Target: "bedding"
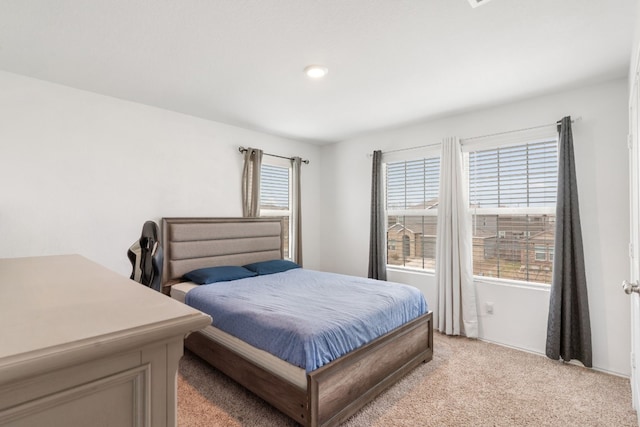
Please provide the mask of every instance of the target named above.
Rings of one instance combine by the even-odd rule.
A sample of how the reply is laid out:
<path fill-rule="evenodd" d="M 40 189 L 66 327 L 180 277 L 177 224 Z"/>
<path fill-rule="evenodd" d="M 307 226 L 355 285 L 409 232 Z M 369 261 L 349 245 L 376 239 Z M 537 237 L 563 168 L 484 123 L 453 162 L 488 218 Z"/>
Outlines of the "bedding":
<path fill-rule="evenodd" d="M 305 370 L 299 367 L 293 365 L 263 350 L 258 349 L 239 339 L 223 331 L 212 326 L 208 326 L 199 332 L 209 339 L 221 344 L 246 358 L 267 371 L 287 381 L 302 390 L 305 390 L 307 386 Z M 171 297 L 179 302 L 184 303 L 186 294 L 192 289 L 200 285 L 192 282 L 182 282 L 171 286 Z"/>
<path fill-rule="evenodd" d="M 310 372 L 385 334 L 428 311 L 428 307 L 420 291 L 410 286 L 350 276 L 294 268 L 287 271 L 226 282 L 198 286 L 187 292 L 184 302 L 213 316 L 212 325 L 256 347 Z"/>

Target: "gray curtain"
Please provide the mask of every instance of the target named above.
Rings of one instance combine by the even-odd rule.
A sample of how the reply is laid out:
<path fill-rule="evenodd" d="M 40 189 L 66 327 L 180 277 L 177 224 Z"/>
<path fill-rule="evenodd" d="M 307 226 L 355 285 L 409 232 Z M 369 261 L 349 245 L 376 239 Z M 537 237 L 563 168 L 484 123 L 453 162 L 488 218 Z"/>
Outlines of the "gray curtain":
<path fill-rule="evenodd" d="M 243 217 L 258 217 L 260 213 L 260 179 L 263 151 L 259 149 L 247 148 L 244 154 L 244 164 L 242 180 Z"/>
<path fill-rule="evenodd" d="M 302 161 L 300 157 L 294 157 L 291 159 L 292 169 L 292 210 L 291 214 L 292 228 L 292 252 L 291 256 L 293 261 L 302 266 L 303 261 L 302 250 L 302 231 L 301 208 L 301 163 Z"/>
<path fill-rule="evenodd" d="M 384 194 L 382 164 L 382 152 L 378 150 L 373 153 L 371 196 L 370 238 L 368 277 L 374 279 L 383 280 L 387 280 L 386 263 L 387 265 L 386 238 L 386 230 L 384 204 Z"/>
<path fill-rule="evenodd" d="M 550 359 L 569 361 L 573 359 L 579 360 L 587 367 L 592 367 L 592 354 L 591 333 L 584 259 L 573 148 L 573 142 L 570 117 L 564 117 L 559 126 L 559 160 L 555 239 L 555 251 L 553 265 L 553 276 L 551 288 L 546 347 L 546 354 Z"/>

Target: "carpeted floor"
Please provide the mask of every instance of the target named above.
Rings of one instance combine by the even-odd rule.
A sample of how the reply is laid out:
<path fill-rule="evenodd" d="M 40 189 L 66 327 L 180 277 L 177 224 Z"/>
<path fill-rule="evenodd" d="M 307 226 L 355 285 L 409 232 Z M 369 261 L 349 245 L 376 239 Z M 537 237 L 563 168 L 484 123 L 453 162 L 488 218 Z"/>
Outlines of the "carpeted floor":
<path fill-rule="evenodd" d="M 434 333 L 434 360 L 419 367 L 348 420 L 343 427 L 437 426 L 637 426 L 636 415 L 631 406 L 631 393 L 629 380 L 576 366 L 552 361 L 544 357 L 465 338 L 449 337 Z M 294 422 L 236 384 L 195 356 L 187 352 L 180 363 L 178 390 L 178 422 L 181 427 L 210 426 L 296 426 Z"/>

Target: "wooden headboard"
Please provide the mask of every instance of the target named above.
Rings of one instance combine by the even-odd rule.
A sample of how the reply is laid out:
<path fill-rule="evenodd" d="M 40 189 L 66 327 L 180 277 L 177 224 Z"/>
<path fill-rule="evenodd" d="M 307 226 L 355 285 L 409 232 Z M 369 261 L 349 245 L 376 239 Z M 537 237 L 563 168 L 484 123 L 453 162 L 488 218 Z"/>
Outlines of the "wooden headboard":
<path fill-rule="evenodd" d="M 182 277 L 185 273 L 200 268 L 228 265 L 243 265 L 256 262 L 283 258 L 282 244 L 283 234 L 283 219 L 279 217 L 261 218 L 163 218 L 161 222 L 162 244 L 164 255 L 162 274 L 162 291 L 168 293 L 170 285 L 183 281 Z"/>

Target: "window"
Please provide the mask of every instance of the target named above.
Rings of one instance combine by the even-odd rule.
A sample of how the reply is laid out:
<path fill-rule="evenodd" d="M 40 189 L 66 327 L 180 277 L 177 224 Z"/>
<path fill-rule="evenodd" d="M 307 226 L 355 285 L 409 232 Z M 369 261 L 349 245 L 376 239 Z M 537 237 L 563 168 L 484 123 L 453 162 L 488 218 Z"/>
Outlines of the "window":
<path fill-rule="evenodd" d="M 473 249 L 473 265 L 474 275 L 546 283 L 551 283 L 551 273 L 555 228 L 555 210 L 557 186 L 557 140 L 552 138 L 541 141 L 469 152 L 466 160 L 468 176 L 470 208 L 472 213 Z"/>
<path fill-rule="evenodd" d="M 435 249 L 440 166 L 439 156 L 414 160 L 386 163 L 387 254 L 387 264 L 391 265 L 424 269 L 435 269 Z"/>
<path fill-rule="evenodd" d="M 281 165 L 263 163 L 261 169 L 260 198 L 260 216 L 279 216 L 284 217 L 284 229 L 283 250 L 285 258 L 289 258 L 290 249 L 289 242 L 291 218 L 290 187 L 290 178 L 291 168 L 285 162 Z"/>
<path fill-rule="evenodd" d="M 538 261 L 546 261 L 547 259 L 547 251 L 545 246 L 535 246 L 535 260 Z"/>

